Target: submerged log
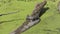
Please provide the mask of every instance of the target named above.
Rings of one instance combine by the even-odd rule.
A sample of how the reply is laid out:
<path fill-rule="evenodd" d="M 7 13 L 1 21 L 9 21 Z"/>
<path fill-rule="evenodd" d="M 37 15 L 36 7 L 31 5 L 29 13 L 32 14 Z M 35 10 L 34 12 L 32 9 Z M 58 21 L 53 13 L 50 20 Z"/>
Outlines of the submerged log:
<path fill-rule="evenodd" d="M 28 29 L 34 25 L 40 22 L 40 17 L 39 19 L 40 15 L 39 17 L 40 12 L 45 5 L 46 5 L 47 1 L 44 1 L 40 3 L 36 5 L 36 6 L 31 15 L 28 15 L 25 22 L 14 31 L 9 34 L 20 34 Z"/>

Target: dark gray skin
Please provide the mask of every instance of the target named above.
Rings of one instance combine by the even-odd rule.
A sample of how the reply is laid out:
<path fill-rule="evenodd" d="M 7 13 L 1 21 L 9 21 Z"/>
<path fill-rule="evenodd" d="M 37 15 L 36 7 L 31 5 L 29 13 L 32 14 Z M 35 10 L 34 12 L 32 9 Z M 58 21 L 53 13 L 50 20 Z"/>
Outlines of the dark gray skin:
<path fill-rule="evenodd" d="M 42 2 L 37 4 L 31 15 L 28 15 L 26 19 L 33 20 L 39 19 L 40 12 L 42 8 L 46 5 L 47 1 L 46 0 Z"/>
<path fill-rule="evenodd" d="M 33 16 L 34 15 L 37 13 L 40 13 L 41 9 L 46 5 L 47 1 L 46 0 L 42 2 L 37 4 L 31 15 Z"/>
<path fill-rule="evenodd" d="M 16 28 L 18 29 L 14 31 L 9 34 L 20 34 L 28 29 L 34 25 L 40 22 L 40 19 L 37 20 L 29 22 L 22 23 L 24 24 L 18 28 Z"/>
<path fill-rule="evenodd" d="M 29 21 L 31 20 L 34 21 L 40 18 L 39 17 L 38 15 L 40 14 L 35 14 L 37 15 L 30 16 L 28 15 L 26 19 L 26 20 L 30 20 Z"/>
<path fill-rule="evenodd" d="M 45 6 L 47 1 L 43 1 L 41 4 L 40 2 L 38 7 L 38 4 L 34 10 L 33 10 L 32 14 L 27 16 L 26 21 L 14 31 L 9 34 L 20 34 L 28 29 L 34 25 L 40 22 L 39 16 L 40 12 L 41 9 Z"/>

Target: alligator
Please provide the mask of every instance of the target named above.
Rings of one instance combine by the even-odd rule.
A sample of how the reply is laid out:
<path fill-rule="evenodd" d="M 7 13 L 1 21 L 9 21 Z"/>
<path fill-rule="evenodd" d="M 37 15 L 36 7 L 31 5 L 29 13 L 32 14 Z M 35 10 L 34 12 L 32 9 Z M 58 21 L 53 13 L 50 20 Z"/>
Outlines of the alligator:
<path fill-rule="evenodd" d="M 29 15 L 26 17 L 26 21 L 14 31 L 9 34 L 20 34 L 28 29 L 34 25 L 40 22 L 41 18 L 40 20 L 40 16 L 39 16 L 42 9 L 45 5 L 46 5 L 47 1 L 43 1 L 43 2 L 37 4 L 31 15 Z"/>

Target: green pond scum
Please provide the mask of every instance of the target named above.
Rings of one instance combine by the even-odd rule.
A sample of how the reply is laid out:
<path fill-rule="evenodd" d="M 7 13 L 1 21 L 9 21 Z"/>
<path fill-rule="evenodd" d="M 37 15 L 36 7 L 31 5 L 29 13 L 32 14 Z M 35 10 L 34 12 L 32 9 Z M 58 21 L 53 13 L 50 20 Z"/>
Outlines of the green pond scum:
<path fill-rule="evenodd" d="M 1 0 L 0 1 L 0 34 L 8 34 L 13 31 L 17 29 L 18 27 L 22 25 L 25 20 L 27 15 L 29 14 L 29 16 L 32 12 L 37 3 L 40 3 L 45 0 Z M 26 31 L 21 34 L 60 34 L 60 15 L 57 9 L 58 9 L 57 5 L 60 0 L 46 0 L 47 1 L 47 5 L 46 3 L 45 7 L 49 7 L 49 9 L 39 18 L 41 18 L 41 22 L 40 20 L 39 24 L 36 25 L 32 27 Z M 3 15 L 2 16 L 2 14 L 3 14 Z"/>

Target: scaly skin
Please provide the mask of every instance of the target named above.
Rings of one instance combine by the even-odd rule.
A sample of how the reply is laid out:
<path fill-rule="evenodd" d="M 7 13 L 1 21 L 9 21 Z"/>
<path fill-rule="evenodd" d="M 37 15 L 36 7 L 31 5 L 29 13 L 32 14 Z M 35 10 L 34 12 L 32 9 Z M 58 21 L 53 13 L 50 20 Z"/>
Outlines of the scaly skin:
<path fill-rule="evenodd" d="M 18 28 L 14 31 L 9 34 L 20 34 L 25 31 L 34 25 L 40 22 L 39 15 L 41 9 L 46 5 L 47 1 L 43 1 L 42 3 L 37 4 L 36 8 L 33 11 L 31 15 L 26 18 L 26 21 L 21 26 L 19 26 L 19 28 Z M 37 18 L 38 18 L 38 19 Z M 35 20 L 34 20 L 35 19 Z M 34 21 L 33 20 L 34 20 Z"/>

